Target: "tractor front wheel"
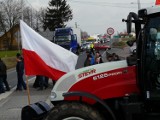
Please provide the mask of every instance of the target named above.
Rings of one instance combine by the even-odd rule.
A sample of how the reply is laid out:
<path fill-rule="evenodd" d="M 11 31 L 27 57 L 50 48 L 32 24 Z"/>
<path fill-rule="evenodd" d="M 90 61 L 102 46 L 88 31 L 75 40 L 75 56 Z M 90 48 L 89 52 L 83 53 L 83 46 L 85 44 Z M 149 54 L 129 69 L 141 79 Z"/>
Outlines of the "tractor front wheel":
<path fill-rule="evenodd" d="M 46 120 L 104 120 L 104 119 L 97 110 L 94 109 L 90 106 L 82 103 L 74 102 L 64 102 L 66 103 L 62 103 L 58 105 L 53 108 L 45 119 Z"/>

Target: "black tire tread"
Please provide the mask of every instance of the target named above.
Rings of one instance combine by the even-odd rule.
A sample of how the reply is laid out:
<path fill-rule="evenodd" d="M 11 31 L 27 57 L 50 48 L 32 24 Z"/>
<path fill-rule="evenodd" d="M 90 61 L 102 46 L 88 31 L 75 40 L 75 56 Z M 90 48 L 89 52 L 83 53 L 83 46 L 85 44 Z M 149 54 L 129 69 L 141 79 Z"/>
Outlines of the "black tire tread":
<path fill-rule="evenodd" d="M 64 103 L 60 104 L 53 108 L 45 119 L 46 120 L 61 120 L 60 117 L 65 116 L 71 114 L 75 114 L 75 116 L 77 115 L 84 116 L 90 118 L 90 120 L 104 120 L 104 119 L 97 110 L 96 110 L 90 106 L 86 104 L 78 102 L 62 102 Z"/>

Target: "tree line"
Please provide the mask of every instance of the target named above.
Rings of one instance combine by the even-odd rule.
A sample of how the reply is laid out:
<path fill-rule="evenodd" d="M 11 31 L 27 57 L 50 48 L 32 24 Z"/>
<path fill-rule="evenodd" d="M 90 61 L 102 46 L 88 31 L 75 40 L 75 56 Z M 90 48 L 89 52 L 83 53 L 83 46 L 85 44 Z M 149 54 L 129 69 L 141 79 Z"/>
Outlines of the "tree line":
<path fill-rule="evenodd" d="M 55 28 L 60 27 L 65 27 L 67 22 L 73 18 L 72 11 L 72 10 L 69 5 L 70 4 L 67 4 L 66 0 L 50 0 L 48 4 L 48 7 L 44 8 L 42 8 L 42 7 L 37 10 L 34 9 L 34 6 L 31 5 L 31 3 L 29 7 L 23 0 L 4 0 L 0 1 L 0 31 L 1 35 L 7 33 L 10 29 L 10 36 L 11 36 L 9 40 L 7 38 L 7 44 L 8 49 L 12 49 L 12 45 L 15 32 L 13 28 L 18 25 L 19 25 L 20 19 L 21 19 L 34 29 L 34 30 L 39 31 L 44 31 L 48 28 L 49 30 L 54 31 Z"/>
<path fill-rule="evenodd" d="M 35 30 L 38 31 L 41 29 L 45 30 L 48 28 L 49 30 L 53 30 L 57 27 L 65 27 L 65 23 L 73 19 L 72 10 L 69 5 L 70 4 L 67 4 L 66 0 L 53 0 L 49 1 L 48 5 L 50 5 L 46 8 L 42 8 L 42 7 L 38 10 L 33 9 L 34 6 L 27 6 L 27 4 L 23 2 L 21 1 L 23 0 L 4 0 L 0 2 L 0 31 L 3 32 L 4 32 L 12 28 L 14 25 L 19 24 L 19 20 L 22 19 Z"/>

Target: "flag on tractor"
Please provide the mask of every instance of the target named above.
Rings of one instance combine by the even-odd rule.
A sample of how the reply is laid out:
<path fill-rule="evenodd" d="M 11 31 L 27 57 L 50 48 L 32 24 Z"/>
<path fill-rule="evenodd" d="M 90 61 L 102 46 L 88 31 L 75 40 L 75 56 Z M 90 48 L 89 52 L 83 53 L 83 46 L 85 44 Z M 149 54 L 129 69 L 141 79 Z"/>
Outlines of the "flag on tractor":
<path fill-rule="evenodd" d="M 22 41 L 22 51 L 24 59 L 25 74 L 28 75 L 42 75 L 50 78 L 53 80 L 57 80 L 65 74 L 66 73 L 75 70 L 75 67 L 77 63 L 78 56 L 71 52 L 67 50 L 56 44 L 55 44 L 48 40 L 43 37 L 36 32 L 25 23 L 21 20 L 20 23 L 20 29 Z"/>

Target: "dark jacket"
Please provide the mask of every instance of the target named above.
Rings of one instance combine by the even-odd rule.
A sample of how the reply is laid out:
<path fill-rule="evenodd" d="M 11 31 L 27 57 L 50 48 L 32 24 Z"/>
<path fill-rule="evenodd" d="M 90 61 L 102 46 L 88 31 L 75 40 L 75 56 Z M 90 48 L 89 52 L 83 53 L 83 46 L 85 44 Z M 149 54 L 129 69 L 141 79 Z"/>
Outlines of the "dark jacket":
<path fill-rule="evenodd" d="M 23 60 L 19 61 L 18 60 L 16 67 L 16 69 L 17 73 L 22 74 L 24 73 L 24 65 Z"/>
<path fill-rule="evenodd" d="M 6 75 L 7 68 L 5 64 L 1 59 L 0 61 L 0 75 Z"/>

